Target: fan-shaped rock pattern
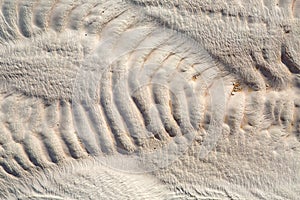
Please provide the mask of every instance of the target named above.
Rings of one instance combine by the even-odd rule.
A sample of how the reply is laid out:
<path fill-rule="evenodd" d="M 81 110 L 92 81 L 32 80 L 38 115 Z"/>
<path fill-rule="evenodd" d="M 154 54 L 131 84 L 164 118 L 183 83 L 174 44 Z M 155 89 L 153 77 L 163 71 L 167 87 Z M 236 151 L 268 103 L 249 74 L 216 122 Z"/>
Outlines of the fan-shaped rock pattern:
<path fill-rule="evenodd" d="M 205 111 L 210 112 L 211 97 L 208 93 L 215 79 L 219 79 L 220 68 L 197 42 L 171 30 L 162 29 L 157 25 L 146 21 L 142 23 L 137 13 L 124 3 L 119 5 L 114 2 L 72 4 L 63 2 L 50 4 L 41 3 L 29 4 L 25 2 L 12 3 L 3 1 L 3 12 L 16 13 L 15 15 L 5 14 L 3 18 L 6 30 L 15 26 L 13 33 L 19 33 L 14 36 L 8 31 L 3 31 L 1 68 L 2 90 L 1 110 L 2 116 L 1 121 L 3 136 L 1 143 L 5 153 L 11 149 L 11 154 L 0 163 L 4 171 L 15 176 L 21 176 L 34 166 L 44 168 L 55 163 L 61 163 L 70 157 L 76 159 L 91 155 L 104 155 L 117 153 L 126 154 L 152 150 L 171 143 L 175 145 L 191 143 L 193 137 L 200 134 L 200 128 L 204 131 L 208 129 L 209 121 L 204 115 Z M 222 122 L 221 114 L 217 121 Z"/>
<path fill-rule="evenodd" d="M 274 199 L 296 197 L 297 191 L 289 195 L 274 188 L 273 193 L 258 190 L 269 191 L 272 173 L 264 177 L 258 168 L 253 178 L 247 167 L 237 170 L 237 177 L 233 181 L 230 176 L 236 168 L 231 165 L 237 159 L 247 159 L 247 149 L 268 145 L 265 149 L 259 147 L 263 155 L 257 159 L 259 166 L 263 165 L 262 159 L 266 158 L 266 164 L 273 172 L 284 167 L 273 168 L 270 161 L 286 162 L 288 170 L 283 176 L 290 177 L 294 172 L 295 178 L 292 183 L 299 184 L 298 166 L 300 129 L 299 98 L 299 49 L 300 26 L 298 17 L 299 1 L 267 1 L 257 0 L 251 3 L 239 1 L 162 1 L 143 0 L 121 1 L 75 1 L 70 0 L 54 1 L 15 1 L 5 0 L 1 2 L 0 31 L 0 164 L 1 183 L 10 186 L 0 186 L 1 198 L 97 198 L 98 192 L 93 195 L 69 194 L 75 184 L 69 178 L 65 191 L 58 186 L 59 176 L 84 174 L 80 180 L 89 182 L 86 187 L 93 191 L 93 185 L 102 185 L 103 192 L 109 193 L 103 185 L 128 191 L 112 195 L 131 195 L 123 198 L 136 198 L 134 188 L 141 198 L 150 198 L 145 190 L 140 187 L 141 178 L 117 173 L 98 164 L 107 158 L 116 161 L 136 156 L 144 161 L 144 170 L 167 167 L 153 174 L 162 182 L 157 183 L 149 178 L 150 187 L 158 198 L 241 198 L 250 197 L 254 199 L 263 196 Z M 13 194 L 10 190 L 16 179 L 22 184 L 32 181 L 32 187 L 18 186 Z M 93 171 L 99 171 L 91 178 L 86 163 L 93 162 Z M 48 176 L 55 169 L 61 173 L 55 174 L 49 182 L 41 177 Z M 275 145 L 283 140 L 288 144 L 281 148 Z M 295 156 L 295 162 L 290 163 L 286 156 Z M 208 159 L 204 159 L 210 150 L 216 151 Z M 259 141 L 257 134 L 265 135 L 265 140 Z M 242 143 L 251 139 L 253 134 L 254 144 Z M 255 161 L 244 160 L 252 168 Z M 259 155 L 254 149 L 249 158 Z M 201 184 L 189 177 L 197 178 L 206 184 Z M 254 182 L 257 189 L 247 190 Z M 47 185 L 53 189 L 43 194 Z M 239 189 L 233 189 L 231 185 L 239 185 Z M 176 160 L 180 155 L 185 155 L 182 159 Z M 288 153 L 280 155 L 280 150 Z M 217 182 L 216 175 L 222 177 Z M 118 183 L 111 185 L 110 180 Z M 167 166 L 175 160 L 174 165 Z M 174 195 L 169 189 L 176 191 Z"/>

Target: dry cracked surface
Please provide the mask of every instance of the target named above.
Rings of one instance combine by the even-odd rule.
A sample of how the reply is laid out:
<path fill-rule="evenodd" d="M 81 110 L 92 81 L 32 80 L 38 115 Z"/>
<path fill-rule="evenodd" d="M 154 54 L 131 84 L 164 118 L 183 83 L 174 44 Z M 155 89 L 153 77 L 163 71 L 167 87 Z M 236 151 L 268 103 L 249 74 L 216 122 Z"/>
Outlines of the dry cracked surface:
<path fill-rule="evenodd" d="M 255 0 L 251 1 L 233 0 L 109 0 L 51 0 L 0 0 L 0 199 L 279 199 L 299 199 L 300 189 L 300 0 Z"/>

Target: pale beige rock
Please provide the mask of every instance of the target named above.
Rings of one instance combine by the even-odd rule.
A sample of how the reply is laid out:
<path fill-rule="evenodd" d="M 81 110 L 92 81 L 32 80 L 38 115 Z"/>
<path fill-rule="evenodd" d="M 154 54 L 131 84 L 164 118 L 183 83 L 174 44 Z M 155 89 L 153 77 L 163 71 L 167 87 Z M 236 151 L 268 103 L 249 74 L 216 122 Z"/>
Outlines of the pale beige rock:
<path fill-rule="evenodd" d="M 28 1 L 2 0 L 0 4 L 1 9 L 0 24 L 0 199 L 298 199 L 300 192 L 300 25 L 299 16 L 300 4 L 299 0 L 256 0 L 252 1 L 190 0 L 114 0 L 110 1 L 96 0 Z"/>

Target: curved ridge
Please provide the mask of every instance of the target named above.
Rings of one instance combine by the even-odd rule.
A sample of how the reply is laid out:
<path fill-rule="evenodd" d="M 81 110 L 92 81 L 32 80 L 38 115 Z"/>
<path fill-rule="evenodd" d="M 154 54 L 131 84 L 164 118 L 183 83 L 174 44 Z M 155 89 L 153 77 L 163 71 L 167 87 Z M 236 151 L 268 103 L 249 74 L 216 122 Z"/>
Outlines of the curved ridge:
<path fill-rule="evenodd" d="M 290 14 L 295 1 L 280 1 L 276 5 L 276 1 L 266 1 L 258 0 L 250 3 L 255 6 L 255 10 L 251 10 L 252 6 L 248 6 L 248 2 L 237 1 L 233 2 L 224 2 L 218 1 L 213 3 L 209 1 L 194 2 L 192 1 L 182 1 L 177 3 L 173 3 L 166 0 L 158 1 L 145 0 L 135 1 L 128 1 L 151 19 L 168 28 L 182 32 L 194 38 L 201 43 L 208 52 L 225 65 L 228 72 L 236 75 L 236 78 L 243 82 L 250 88 L 254 90 L 265 90 L 267 84 L 275 90 L 281 90 L 287 88 L 291 85 L 292 76 L 290 67 L 283 64 L 285 62 L 281 60 L 281 45 L 287 43 L 287 39 L 293 34 L 299 36 L 299 20 Z M 292 63 L 300 64 L 297 60 L 298 54 L 294 53 Z M 197 11 L 192 8 L 199 8 Z M 299 39 L 294 39 L 297 43 Z M 296 47 L 297 51 L 300 48 Z M 293 44 L 293 47 L 297 46 Z"/>

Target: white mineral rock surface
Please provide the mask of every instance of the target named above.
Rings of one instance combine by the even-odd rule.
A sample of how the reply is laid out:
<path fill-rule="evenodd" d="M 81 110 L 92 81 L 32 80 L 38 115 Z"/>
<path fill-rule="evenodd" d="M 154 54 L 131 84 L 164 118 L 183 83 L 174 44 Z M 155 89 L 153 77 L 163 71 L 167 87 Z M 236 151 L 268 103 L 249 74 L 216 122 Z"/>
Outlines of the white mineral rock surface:
<path fill-rule="evenodd" d="M 19 199 L 150 199 L 239 199 L 298 200 L 300 195 L 300 0 L 74 0 L 0 0 L 0 199 L 10 200 Z"/>

